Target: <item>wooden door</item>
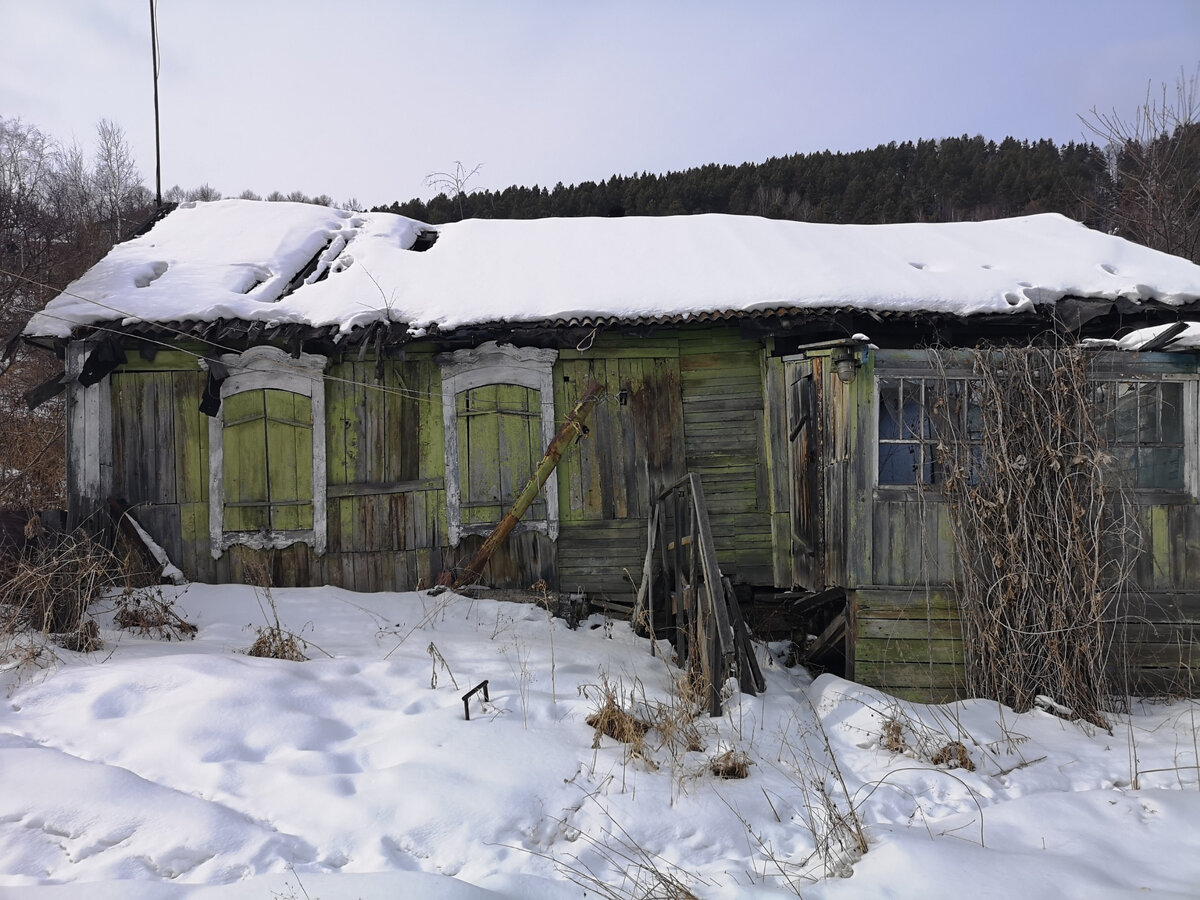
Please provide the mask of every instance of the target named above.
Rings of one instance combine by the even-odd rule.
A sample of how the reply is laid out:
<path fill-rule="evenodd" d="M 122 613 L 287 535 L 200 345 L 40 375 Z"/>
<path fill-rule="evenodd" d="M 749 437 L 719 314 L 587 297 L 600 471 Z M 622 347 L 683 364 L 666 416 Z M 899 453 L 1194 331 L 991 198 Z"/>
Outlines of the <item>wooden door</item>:
<path fill-rule="evenodd" d="M 792 480 L 795 492 L 791 520 L 793 581 L 803 589 L 820 590 L 825 587 L 824 518 L 824 503 L 823 450 L 819 384 L 822 359 L 791 362 L 787 369 L 788 429 L 791 451 Z"/>

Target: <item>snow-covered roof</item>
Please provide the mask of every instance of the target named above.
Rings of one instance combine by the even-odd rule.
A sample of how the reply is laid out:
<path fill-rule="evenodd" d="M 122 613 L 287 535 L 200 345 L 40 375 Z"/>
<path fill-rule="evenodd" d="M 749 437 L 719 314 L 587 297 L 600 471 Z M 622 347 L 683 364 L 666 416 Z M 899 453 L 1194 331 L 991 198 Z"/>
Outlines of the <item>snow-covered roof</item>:
<path fill-rule="evenodd" d="M 785 308 L 855 307 L 867 310 L 967 315 L 1022 312 L 1067 296 L 1181 304 L 1200 299 L 1200 266 L 1087 228 L 1056 213 L 964 224 L 829 225 L 724 215 L 518 220 L 470 220 L 437 227 L 437 242 L 424 253 L 411 249 L 427 225 L 390 213 L 352 213 L 309 204 L 226 201 L 182 204 L 144 235 L 119 245 L 31 320 L 25 334 L 66 338 L 75 326 L 107 322 L 214 321 L 219 318 L 348 329 L 381 320 L 405 323 L 413 333 L 498 322 L 541 322 L 576 317 L 644 318 Z M 297 288 L 287 288 L 319 254 L 318 265 Z"/>

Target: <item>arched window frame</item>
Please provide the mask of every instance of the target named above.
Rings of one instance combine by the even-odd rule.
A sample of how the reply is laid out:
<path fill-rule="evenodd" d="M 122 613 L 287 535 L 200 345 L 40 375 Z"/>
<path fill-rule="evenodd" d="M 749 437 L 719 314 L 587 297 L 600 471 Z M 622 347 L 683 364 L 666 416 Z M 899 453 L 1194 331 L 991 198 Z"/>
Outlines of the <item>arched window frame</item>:
<path fill-rule="evenodd" d="M 326 550 L 326 470 L 324 373 L 327 357 L 302 353 L 298 359 L 275 347 L 261 346 L 249 349 L 242 353 L 222 355 L 218 360 L 232 373 L 220 384 L 221 407 L 209 421 L 209 514 L 212 557 L 218 558 L 232 546 L 243 545 L 258 549 L 281 549 L 296 543 L 308 543 L 319 556 Z M 264 389 L 287 391 L 310 399 L 312 418 L 312 465 L 313 529 L 248 532 L 227 531 L 225 526 L 224 465 L 224 412 L 226 399 L 240 393 Z"/>
<path fill-rule="evenodd" d="M 552 370 L 558 354 L 556 349 L 522 348 L 499 344 L 493 341 L 474 348 L 441 354 L 437 358 L 442 374 L 442 394 L 445 443 L 445 483 L 449 539 L 451 546 L 457 546 L 465 534 L 490 532 L 491 526 L 462 525 L 461 486 L 459 467 L 459 437 L 456 396 L 463 391 L 494 384 L 512 384 L 539 392 L 542 444 L 547 447 L 555 436 L 555 421 Z M 559 524 L 557 471 L 553 471 L 544 486 L 547 514 L 545 519 L 522 519 L 521 528 L 546 533 L 551 540 L 557 540 Z"/>

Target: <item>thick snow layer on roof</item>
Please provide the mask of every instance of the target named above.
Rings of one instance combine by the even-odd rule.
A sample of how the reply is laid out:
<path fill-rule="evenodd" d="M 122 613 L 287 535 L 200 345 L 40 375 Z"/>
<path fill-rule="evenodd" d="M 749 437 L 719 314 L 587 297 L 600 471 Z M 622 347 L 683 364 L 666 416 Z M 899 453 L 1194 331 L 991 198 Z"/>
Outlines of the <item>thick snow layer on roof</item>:
<path fill-rule="evenodd" d="M 351 327 L 382 319 L 407 323 L 414 332 L 493 322 L 536 321 L 576 316 L 653 317 L 785 307 L 856 307 L 875 310 L 940 312 L 961 315 L 1020 312 L 1068 296 L 1161 301 L 1176 304 L 1200 299 L 1200 266 L 1093 230 L 1056 214 L 972 223 L 877 225 L 827 225 L 723 215 L 611 219 L 471 220 L 438 227 L 438 241 L 425 253 L 410 250 L 424 224 L 388 213 L 353 214 L 314 205 L 232 200 L 184 205 L 144 235 L 119 246 L 31 320 L 27 334 L 66 337 L 74 326 L 114 320 L 158 322 L 227 319 Z M 319 254 L 317 269 L 289 294 L 284 288 Z"/>

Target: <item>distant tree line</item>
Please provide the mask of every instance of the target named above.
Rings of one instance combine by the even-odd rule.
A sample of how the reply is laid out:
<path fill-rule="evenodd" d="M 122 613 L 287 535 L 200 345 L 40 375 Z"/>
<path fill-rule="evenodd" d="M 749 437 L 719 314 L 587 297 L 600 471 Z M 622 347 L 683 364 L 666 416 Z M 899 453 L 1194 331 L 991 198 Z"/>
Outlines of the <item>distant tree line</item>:
<path fill-rule="evenodd" d="M 512 186 L 499 191 L 483 190 L 452 196 L 444 191 L 428 201 L 416 199 L 375 208 L 438 224 L 467 217 L 524 219 L 556 216 L 673 215 L 727 213 L 831 223 L 876 223 L 983 219 L 1054 210 L 1083 220 L 1113 188 L 1104 153 L 1087 142 L 1059 147 L 1051 140 L 995 142 L 965 135 L 960 138 L 893 143 L 858 152 L 798 154 L 738 165 L 711 164 L 663 175 L 645 173 L 550 188 Z"/>
<path fill-rule="evenodd" d="M 272 191 L 264 196 L 250 189 L 246 189 L 237 195 L 238 199 L 273 202 L 293 202 L 327 206 L 356 211 L 361 211 L 363 207 L 356 198 L 352 197 L 340 202 L 335 202 L 329 194 L 320 194 L 312 197 L 299 189 L 286 194 L 278 190 Z M 163 193 L 163 202 L 174 204 L 191 201 L 214 201 L 223 199 L 223 193 L 205 182 L 196 188 L 185 189 L 176 184 Z"/>

